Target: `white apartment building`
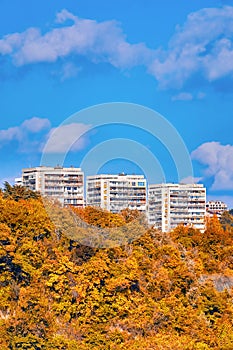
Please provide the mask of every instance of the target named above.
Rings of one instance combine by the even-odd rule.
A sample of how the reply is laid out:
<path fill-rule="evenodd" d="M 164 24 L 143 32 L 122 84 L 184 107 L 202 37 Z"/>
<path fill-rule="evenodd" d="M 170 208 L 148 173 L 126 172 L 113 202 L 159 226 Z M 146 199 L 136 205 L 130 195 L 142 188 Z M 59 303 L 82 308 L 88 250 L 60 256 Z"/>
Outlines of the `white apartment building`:
<path fill-rule="evenodd" d="M 212 201 L 208 201 L 206 205 L 207 215 L 211 217 L 214 215 L 217 215 L 217 217 L 221 217 L 221 216 L 223 212 L 228 210 L 228 208 L 226 204 L 222 201 L 218 201 L 217 199 L 216 201 L 210 200 Z"/>
<path fill-rule="evenodd" d="M 13 184 L 20 186 L 24 185 L 22 183 L 22 177 L 18 177 L 16 178 L 15 179 L 15 183 Z"/>
<path fill-rule="evenodd" d="M 110 211 L 114 213 L 117 213 L 126 208 L 132 209 L 136 209 L 140 211 L 146 211 L 147 193 L 147 187 L 146 180 L 143 175 L 127 175 L 123 173 L 118 175 L 107 175 L 103 174 L 101 175 L 87 176 L 86 183 L 86 204 L 92 206 L 96 206 Z"/>
<path fill-rule="evenodd" d="M 53 167 L 41 166 L 31 168 L 27 168 L 22 170 L 22 185 L 34 191 L 38 191 L 44 196 L 52 197 L 58 199 L 62 205 L 69 205 L 80 206 L 80 207 L 84 205 L 84 175 L 80 168 L 71 167 L 67 168 L 59 166 Z"/>
<path fill-rule="evenodd" d="M 175 184 L 169 183 L 167 184 L 161 184 L 149 185 L 148 194 L 148 223 L 159 229 L 163 232 L 167 232 L 173 229 L 179 224 L 190 225 L 201 230 L 199 231 L 204 232 L 205 228 L 206 204 L 206 190 L 202 184 Z"/>

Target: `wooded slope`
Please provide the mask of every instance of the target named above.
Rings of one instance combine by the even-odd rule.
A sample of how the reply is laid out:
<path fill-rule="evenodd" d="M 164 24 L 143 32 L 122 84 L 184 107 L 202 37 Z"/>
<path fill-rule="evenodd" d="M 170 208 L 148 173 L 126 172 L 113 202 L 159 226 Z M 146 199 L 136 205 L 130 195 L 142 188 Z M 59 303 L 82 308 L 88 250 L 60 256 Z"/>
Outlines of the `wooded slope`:
<path fill-rule="evenodd" d="M 16 197 L 10 193 L 1 193 L 0 198 L 0 266 L 1 270 L 0 285 L 0 335 L 1 349 L 48 349 L 88 350 L 95 349 L 164 350 L 173 349 L 177 350 L 210 349 L 233 350 L 233 288 L 233 240 L 232 217 L 228 216 L 223 228 L 216 218 L 209 221 L 207 231 L 203 234 L 192 228 L 179 227 L 169 234 L 163 234 L 152 229 L 147 230 L 136 240 L 124 246 L 106 249 L 99 249 L 81 245 L 64 232 L 58 232 L 49 218 L 40 198 L 30 198 L 30 195 Z M 120 216 L 88 208 L 76 213 L 89 223 L 104 226 L 120 225 L 134 219 L 134 215 L 127 211 Z"/>

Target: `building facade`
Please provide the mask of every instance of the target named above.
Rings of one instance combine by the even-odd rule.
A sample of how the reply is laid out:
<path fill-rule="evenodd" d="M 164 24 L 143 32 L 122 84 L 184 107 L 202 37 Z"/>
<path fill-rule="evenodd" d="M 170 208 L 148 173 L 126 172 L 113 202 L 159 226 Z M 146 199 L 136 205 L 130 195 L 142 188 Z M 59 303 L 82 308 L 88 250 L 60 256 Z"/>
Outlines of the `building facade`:
<path fill-rule="evenodd" d="M 17 177 L 19 178 L 15 178 L 15 183 L 13 184 L 20 186 L 24 185 L 23 184 L 22 181 L 22 177 Z"/>
<path fill-rule="evenodd" d="M 44 196 L 55 198 L 60 201 L 62 205 L 72 205 L 82 207 L 84 204 L 84 175 L 80 168 L 71 167 L 67 168 L 58 166 L 56 167 L 38 166 L 40 167 L 28 168 L 22 170 L 22 185 L 34 191 L 38 191 Z"/>
<path fill-rule="evenodd" d="M 221 217 L 221 216 L 223 212 L 228 210 L 228 208 L 226 204 L 222 201 L 217 201 L 218 200 L 214 201 L 208 201 L 206 205 L 207 215 L 211 217 L 214 215 L 217 215 L 217 217 Z"/>
<path fill-rule="evenodd" d="M 167 232 L 173 229 L 179 224 L 190 225 L 198 229 L 203 233 L 205 229 L 206 205 L 206 190 L 202 184 L 163 184 L 149 185 L 148 192 L 148 223 L 163 232 Z"/>
<path fill-rule="evenodd" d="M 126 208 L 132 209 L 132 210 L 136 209 L 140 211 L 145 212 L 146 210 L 147 196 L 147 187 L 146 180 L 143 175 L 128 175 L 124 174 L 114 175 L 106 175 L 101 175 L 87 176 L 86 183 L 86 204 L 92 206 L 96 206 L 110 211 L 114 213 L 117 213 Z"/>

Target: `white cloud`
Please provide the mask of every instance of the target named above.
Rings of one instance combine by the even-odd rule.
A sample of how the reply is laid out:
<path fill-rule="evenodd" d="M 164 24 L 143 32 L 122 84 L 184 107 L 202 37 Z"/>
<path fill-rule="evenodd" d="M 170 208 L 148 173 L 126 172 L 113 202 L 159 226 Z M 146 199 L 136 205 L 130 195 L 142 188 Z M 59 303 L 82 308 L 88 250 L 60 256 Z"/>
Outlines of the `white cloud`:
<path fill-rule="evenodd" d="M 182 92 L 172 97 L 172 101 L 189 101 L 193 100 L 193 95 L 190 93 L 186 92 Z"/>
<path fill-rule="evenodd" d="M 25 120 L 22 124 L 22 128 L 24 128 L 28 130 L 29 131 L 34 133 L 39 132 L 44 129 L 49 129 L 51 125 L 49 120 L 44 118 L 33 117 L 33 118 Z"/>
<path fill-rule="evenodd" d="M 186 184 L 192 184 L 199 183 L 202 179 L 202 177 L 194 177 L 191 176 L 187 177 L 181 180 L 180 182 Z"/>
<path fill-rule="evenodd" d="M 215 47 L 212 53 L 203 58 L 203 64 L 204 64 L 207 76 L 210 81 L 214 80 L 233 72 L 233 41 L 225 38 L 221 40 L 220 40 L 216 43 Z"/>
<path fill-rule="evenodd" d="M 8 142 L 14 140 L 20 140 L 22 137 L 22 133 L 20 127 L 12 127 L 5 130 L 0 130 L 0 142 Z"/>
<path fill-rule="evenodd" d="M 0 130 L 0 148 L 16 140 L 18 146 L 16 150 L 21 153 L 65 153 L 69 151 L 77 151 L 85 147 L 87 140 L 86 136 L 84 134 L 92 127 L 89 125 L 78 123 L 63 125 L 51 129 L 51 125 L 49 119 L 34 117 L 33 118 L 25 120 L 21 125 L 12 127 L 5 130 Z"/>
<path fill-rule="evenodd" d="M 85 132 L 87 132 L 92 126 L 80 123 L 70 123 L 72 124 L 62 125 L 51 130 L 48 136 L 48 140 L 43 150 L 43 153 L 66 153 L 70 151 L 76 151 L 81 149 L 85 147 L 86 143 L 86 138 L 83 136 Z"/>
<path fill-rule="evenodd" d="M 61 81 L 65 81 L 67 79 L 77 76 L 78 74 L 82 69 L 83 68 L 79 67 L 73 63 L 72 62 L 68 62 L 63 65 L 61 71 L 60 69 L 59 76 L 61 77 Z"/>
<path fill-rule="evenodd" d="M 8 54 L 12 54 L 12 55 L 16 52 L 20 51 L 24 44 L 35 39 L 39 37 L 40 33 L 39 29 L 33 28 L 29 28 L 24 32 L 20 33 L 16 33 L 5 35 L 0 41 L 0 54 L 4 55 Z"/>
<path fill-rule="evenodd" d="M 0 130 L 0 147 L 1 147 L 13 141 L 17 141 L 19 146 L 19 150 L 23 152 L 29 152 L 36 147 L 39 151 L 39 145 L 40 141 L 31 140 L 38 136 L 36 135 L 43 130 L 47 130 L 50 129 L 50 122 L 48 119 L 44 118 L 33 117 L 33 118 L 25 120 L 21 125 L 17 126 L 11 127 L 7 129 Z"/>
<path fill-rule="evenodd" d="M 204 99 L 206 95 L 206 94 L 202 92 L 197 92 L 199 93 L 194 94 L 187 92 L 181 92 L 176 95 L 172 96 L 172 101 L 191 101 L 195 99 L 200 100 Z"/>
<path fill-rule="evenodd" d="M 31 63 L 44 62 L 54 62 L 60 58 L 66 57 L 72 54 L 83 55 L 87 56 L 93 62 L 107 62 L 118 68 L 127 68 L 136 65 L 145 64 L 151 54 L 151 50 L 146 47 L 143 43 L 135 44 L 129 44 L 126 40 L 125 36 L 119 24 L 115 21 L 98 22 L 94 20 L 82 19 L 75 16 L 66 10 L 62 10 L 56 17 L 57 23 L 61 24 L 68 19 L 72 20 L 72 24 L 68 26 L 61 26 L 51 30 L 43 35 L 38 28 L 30 28 L 24 32 L 7 35 L 0 41 L 0 53 L 4 55 L 9 54 L 11 55 L 16 65 L 23 65 Z"/>
<path fill-rule="evenodd" d="M 227 6 L 220 8 L 205 8 L 190 14 L 182 27 L 177 27 L 176 32 L 169 43 L 167 52 L 160 50 L 157 56 L 151 64 L 149 68 L 150 73 L 154 75 L 163 88 L 174 86 L 179 88 L 183 86 L 184 82 L 197 72 L 202 73 L 207 80 L 212 81 L 219 78 L 233 73 L 233 7 Z"/>
<path fill-rule="evenodd" d="M 118 21 L 106 21 L 98 22 L 94 20 L 79 18 L 65 9 L 56 14 L 57 27 L 43 33 L 37 28 L 29 28 L 21 33 L 8 34 L 0 40 L 0 55 L 10 55 L 15 65 L 19 66 L 41 62 L 55 62 L 61 59 L 77 56 L 84 56 L 93 63 L 106 62 L 119 69 L 131 68 L 135 66 L 142 65 L 156 78 L 161 88 L 168 88 L 173 87 L 182 88 L 186 81 L 197 73 L 210 82 L 226 76 L 233 76 L 233 7 L 228 6 L 217 8 L 204 8 L 188 15 L 186 22 L 182 25 L 177 27 L 166 48 L 148 48 L 145 43 L 130 44 Z M 75 64 L 71 67 L 67 66 L 68 73 L 64 73 L 64 79 L 74 75 Z"/>
<path fill-rule="evenodd" d="M 73 20 L 75 22 L 77 18 L 76 16 L 75 16 L 70 12 L 65 9 L 63 9 L 63 10 L 58 13 L 57 12 L 56 18 L 56 22 L 59 23 L 63 23 L 68 20 Z"/>
<path fill-rule="evenodd" d="M 196 160 L 207 167 L 204 175 L 208 178 L 212 177 L 214 180 L 211 190 L 233 190 L 233 145 L 222 145 L 218 142 L 208 142 L 203 144 L 193 151 L 191 155 L 192 159 Z"/>

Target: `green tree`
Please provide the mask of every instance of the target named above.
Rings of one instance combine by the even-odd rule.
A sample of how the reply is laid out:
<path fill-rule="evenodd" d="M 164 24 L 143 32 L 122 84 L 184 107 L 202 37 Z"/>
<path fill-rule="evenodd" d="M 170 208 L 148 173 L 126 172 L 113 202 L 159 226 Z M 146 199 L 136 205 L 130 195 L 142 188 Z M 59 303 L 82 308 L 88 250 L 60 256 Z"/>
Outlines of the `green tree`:
<path fill-rule="evenodd" d="M 2 190 L 4 198 L 10 198 L 16 201 L 21 200 L 19 199 L 24 199 L 26 200 L 31 198 L 35 199 L 39 199 L 40 198 L 40 194 L 39 193 L 26 188 L 26 187 L 19 185 L 10 185 L 9 182 L 5 181 L 4 184 L 3 190 Z"/>

